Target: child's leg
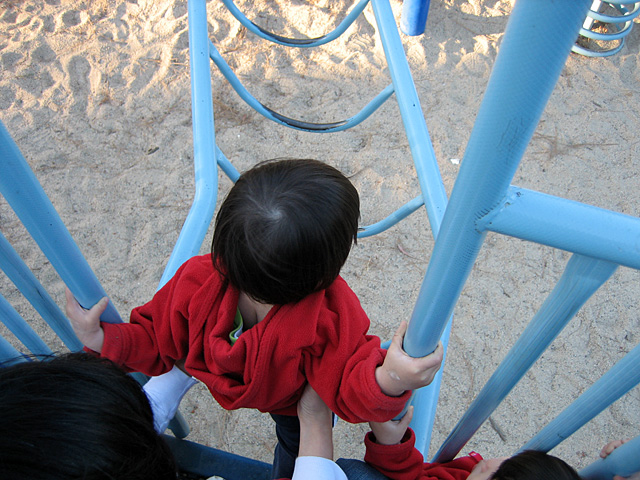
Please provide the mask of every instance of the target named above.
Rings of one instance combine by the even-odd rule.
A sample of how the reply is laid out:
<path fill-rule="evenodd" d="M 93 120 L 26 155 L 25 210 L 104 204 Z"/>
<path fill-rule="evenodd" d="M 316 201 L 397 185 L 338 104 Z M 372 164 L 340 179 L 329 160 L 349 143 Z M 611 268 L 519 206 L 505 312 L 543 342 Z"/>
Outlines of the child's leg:
<path fill-rule="evenodd" d="M 162 375 L 152 378 L 142 387 L 148 397 L 153 413 L 155 430 L 159 433 L 163 433 L 166 429 L 169 423 L 176 413 L 181 400 L 189 389 L 198 382 L 197 380 L 187 374 L 174 365 L 172 370 Z"/>
<path fill-rule="evenodd" d="M 349 480 L 388 480 L 388 478 L 370 465 L 362 461 L 353 459 L 345 459 L 341 458 L 336 462 L 345 473 Z"/>
<path fill-rule="evenodd" d="M 290 416 L 270 414 L 273 419 L 276 423 L 276 433 L 278 440 L 274 454 L 274 458 L 271 479 L 292 478 L 295 465 L 295 460 L 298 454 L 300 438 L 300 424 L 297 416 Z"/>

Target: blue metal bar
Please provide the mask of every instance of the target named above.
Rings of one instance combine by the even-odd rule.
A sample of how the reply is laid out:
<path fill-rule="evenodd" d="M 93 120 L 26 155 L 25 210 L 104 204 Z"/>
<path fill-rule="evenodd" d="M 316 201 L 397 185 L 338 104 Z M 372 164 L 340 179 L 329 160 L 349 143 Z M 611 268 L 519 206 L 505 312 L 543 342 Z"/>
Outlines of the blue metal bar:
<path fill-rule="evenodd" d="M 430 2 L 430 0 L 403 0 L 400 28 L 406 35 L 417 36 L 423 34 L 425 30 Z"/>
<path fill-rule="evenodd" d="M 4 236 L 0 232 L 0 267 L 14 284 L 71 351 L 81 350 L 83 346 L 76 336 L 69 322 L 63 313 L 44 288 Z"/>
<path fill-rule="evenodd" d="M 82 306 L 90 307 L 107 295 L 77 246 L 24 158 L 2 123 L 0 121 L 0 191 L 65 283 Z M 102 321 L 113 323 L 121 322 L 120 316 L 110 301 L 107 308 L 101 317 Z"/>
<path fill-rule="evenodd" d="M 514 6 L 465 154 L 443 221 L 405 338 L 405 349 L 411 356 L 421 356 L 433 351 L 443 331 L 484 240 L 485 233 L 476 231 L 476 222 L 500 204 L 562 69 L 586 14 L 590 1 L 556 2 L 549 0 L 519 0 Z"/>
<path fill-rule="evenodd" d="M 319 133 L 331 133 L 345 130 L 353 127 L 359 124 L 365 120 L 374 112 L 394 93 L 393 86 L 389 85 L 384 89 L 373 99 L 355 115 L 348 119 L 330 123 L 315 123 L 298 120 L 287 117 L 276 112 L 267 107 L 257 100 L 244 86 L 224 59 L 213 44 L 209 41 L 210 55 L 211 59 L 236 92 L 248 105 L 266 118 L 284 126 L 297 130 L 314 132 Z"/>
<path fill-rule="evenodd" d="M 437 237 L 447 204 L 446 193 L 419 99 L 389 1 L 385 0 L 372 0 L 372 6 L 384 50 L 411 152 L 433 236 Z M 430 442 L 431 428 L 427 430 L 416 422 L 421 418 L 433 419 L 435 416 L 440 382 L 436 382 L 432 387 L 413 396 L 411 402 L 421 414 L 411 424 L 420 442 L 415 445 L 424 453 Z M 405 349 L 411 356 L 423 356 L 432 352 L 437 344 L 437 339 L 430 351 L 417 355 L 415 351 L 408 350 L 405 336 Z M 422 305 L 416 304 L 413 315 L 423 318 L 425 314 Z M 448 336 L 445 332 L 444 327 L 438 334 L 438 339 L 442 339 L 444 345 L 448 345 Z"/>
<path fill-rule="evenodd" d="M 240 175 L 239 171 L 233 166 L 220 149 L 216 146 L 216 156 L 218 165 L 234 184 L 237 181 Z"/>
<path fill-rule="evenodd" d="M 640 270 L 640 252 L 636 246 L 640 235 L 640 218 L 517 187 L 511 185 L 500 204 L 476 222 L 476 229 L 481 232 L 487 230 L 534 242 L 627 266 Z"/>
<path fill-rule="evenodd" d="M 337 27 L 331 33 L 315 38 L 294 39 L 285 37 L 269 32 L 251 21 L 241 12 L 232 0 L 222 0 L 225 5 L 238 21 L 250 31 L 262 38 L 285 46 L 303 48 L 319 46 L 325 44 L 334 40 L 347 30 L 364 9 L 370 0 L 361 0 Z"/>
<path fill-rule="evenodd" d="M 41 356 L 48 356 L 54 354 L 51 350 L 42 340 L 38 335 L 24 320 L 4 297 L 0 294 L 0 319 L 7 327 L 34 355 Z"/>
<path fill-rule="evenodd" d="M 569 261 L 564 273 L 533 319 L 503 360 L 435 455 L 433 461 L 442 462 L 452 460 L 462 448 L 561 331 L 575 314 L 590 297 L 613 273 L 618 265 L 574 254 Z"/>
<path fill-rule="evenodd" d="M 215 138 L 208 40 L 206 5 L 205 0 L 189 0 L 188 6 L 190 59 L 191 77 L 193 136 L 194 150 L 195 188 L 194 200 L 160 281 L 159 288 L 165 284 L 185 261 L 198 253 L 212 219 L 216 203 L 218 184 L 216 161 Z"/>
<path fill-rule="evenodd" d="M 415 447 L 421 452 L 428 452 L 433 428 L 442 378 L 444 368 L 440 368 L 431 384 L 415 391 L 410 402 L 414 407 L 414 414 L 411 422 L 411 426 L 415 434 Z M 453 319 L 453 315 L 447 324 L 441 340 L 444 348 L 444 354 L 442 364 L 443 366 L 446 360 L 446 356 Z"/>
<path fill-rule="evenodd" d="M 581 427 L 630 390 L 640 383 L 640 346 L 637 346 L 619 361 L 615 365 L 528 442 L 520 450 L 538 450 L 548 452 L 575 432 Z"/>
<path fill-rule="evenodd" d="M 631 477 L 633 473 L 640 472 L 640 455 L 637 454 L 640 452 L 640 435 L 617 448 L 604 459 L 600 459 L 579 471 L 579 474 L 582 480 L 611 480 L 614 475 L 618 475 L 624 478 Z"/>
<path fill-rule="evenodd" d="M 404 205 L 384 219 L 368 226 L 363 227 L 358 233 L 358 238 L 364 238 L 378 234 L 392 227 L 424 205 L 424 201 L 422 196 L 418 196 Z"/>
<path fill-rule="evenodd" d="M 0 368 L 9 366 L 26 361 L 26 358 L 7 341 L 4 337 L 0 336 Z"/>

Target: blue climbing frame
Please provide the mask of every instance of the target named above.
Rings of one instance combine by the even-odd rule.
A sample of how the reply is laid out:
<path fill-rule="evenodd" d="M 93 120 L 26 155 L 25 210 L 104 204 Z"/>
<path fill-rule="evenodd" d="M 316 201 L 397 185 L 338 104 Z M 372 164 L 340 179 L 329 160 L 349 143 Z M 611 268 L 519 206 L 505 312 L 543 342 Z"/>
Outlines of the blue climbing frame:
<path fill-rule="evenodd" d="M 549 0 L 518 0 L 515 5 L 449 201 L 446 196 L 433 149 L 392 11 L 388 0 L 370 0 L 388 61 L 392 82 L 357 115 L 347 120 L 324 124 L 310 124 L 279 115 L 258 102 L 240 84 L 208 38 L 205 0 L 189 0 L 189 26 L 196 191 L 194 201 L 159 285 L 171 277 L 180 264 L 199 250 L 214 211 L 217 193 L 217 165 L 235 182 L 239 174 L 215 144 L 210 62 L 214 62 L 243 99 L 266 117 L 295 129 L 317 132 L 339 131 L 359 123 L 395 92 L 422 193 L 377 224 L 366 227 L 361 237 L 384 231 L 424 205 L 436 243 L 406 335 L 405 348 L 410 355 L 422 356 L 432 352 L 439 340 L 447 342 L 452 312 L 488 230 L 574 252 L 563 275 L 535 317 L 434 457 L 440 461 L 453 458 L 589 297 L 612 275 L 619 265 L 640 269 L 640 253 L 635 246 L 640 234 L 640 219 L 509 185 L 586 16 L 591 0 L 560 2 Z M 6 130 L 0 125 L 0 190 L 82 305 L 93 305 L 105 294 Z M 524 447 L 549 450 L 640 382 L 640 349 L 635 348 Z M 172 448 L 180 452 L 181 463 L 203 474 L 213 474 L 211 464 L 228 478 L 266 478 L 267 466 L 178 440 Z M 79 348 L 52 301 L 39 293 L 42 289 L 2 239 L 0 250 L 1 268 L 17 272 L 10 276 L 23 292 L 37 292 L 29 296 L 45 303 L 36 308 L 73 350 Z M 429 445 L 441 376 L 440 372 L 431 386 L 420 390 L 412 400 L 417 409 L 412 424 L 417 433 L 417 445 L 424 453 Z M 582 472 L 589 478 L 598 478 L 640 470 L 636 439 L 606 460 L 595 464 Z M 335 31 L 318 39 L 293 40 L 273 35 L 248 21 L 239 11 L 234 12 L 250 31 L 283 45 L 309 47 L 325 43 L 343 31 L 367 5 L 368 0 L 361 0 Z M 39 352 L 42 347 L 18 321 L 15 330 Z M 17 350 L 0 337 L 0 358 L 15 357 Z M 15 317 L 0 301 L 2 319 Z M 104 320 L 120 321 L 116 311 L 108 311 Z M 233 13 L 235 6 L 230 0 L 223 0 Z"/>

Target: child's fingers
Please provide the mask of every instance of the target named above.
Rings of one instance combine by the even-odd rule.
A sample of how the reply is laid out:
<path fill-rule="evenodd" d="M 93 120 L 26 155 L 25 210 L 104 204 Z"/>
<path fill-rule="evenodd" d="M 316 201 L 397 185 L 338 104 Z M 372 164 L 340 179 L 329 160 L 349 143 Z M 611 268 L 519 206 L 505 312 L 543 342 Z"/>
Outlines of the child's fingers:
<path fill-rule="evenodd" d="M 414 407 L 413 405 L 408 407 L 407 411 L 404 416 L 403 416 L 399 422 L 399 426 L 406 430 L 408 427 L 413 417 L 414 411 Z"/>
<path fill-rule="evenodd" d="M 400 324 L 393 336 L 392 343 L 396 344 L 398 346 L 402 349 L 402 345 L 403 339 L 407 329 L 407 322 L 403 320 Z"/>
<path fill-rule="evenodd" d="M 600 458 L 605 458 L 610 454 L 617 448 L 628 441 L 628 439 L 619 439 L 621 440 L 616 440 L 610 442 L 604 446 L 600 453 Z"/>
<path fill-rule="evenodd" d="M 610 454 L 618 447 L 623 444 L 622 440 L 616 440 L 608 443 L 604 446 L 599 455 L 603 458 L 605 458 Z"/>
<path fill-rule="evenodd" d="M 102 297 L 89 311 L 90 313 L 95 314 L 99 317 L 106 309 L 109 301 L 107 297 Z"/>

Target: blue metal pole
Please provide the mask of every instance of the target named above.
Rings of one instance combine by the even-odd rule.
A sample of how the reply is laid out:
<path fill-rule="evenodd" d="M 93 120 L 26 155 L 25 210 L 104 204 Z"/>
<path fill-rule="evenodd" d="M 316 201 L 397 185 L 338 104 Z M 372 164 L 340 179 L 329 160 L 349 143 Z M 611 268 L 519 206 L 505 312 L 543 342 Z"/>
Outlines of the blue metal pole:
<path fill-rule="evenodd" d="M 0 336 L 0 368 L 9 366 L 18 363 L 26 361 L 25 357 L 8 342 L 4 337 Z"/>
<path fill-rule="evenodd" d="M 574 254 L 568 263 L 564 273 L 533 319 L 498 367 L 435 455 L 433 461 L 444 462 L 453 459 L 467 442 L 561 331 L 575 314 L 591 296 L 613 273 L 618 265 Z"/>
<path fill-rule="evenodd" d="M 46 290 L 36 278 L 4 236 L 0 232 L 0 268 L 14 284 L 71 351 L 81 350 L 83 346 L 76 336 L 68 320 Z"/>
<path fill-rule="evenodd" d="M 437 237 L 447 204 L 447 197 L 425 120 L 390 4 L 388 0 L 372 0 L 372 5 L 389 68 L 399 108 L 408 140 L 421 190 L 422 199 L 426 208 L 433 236 Z M 416 446 L 423 454 L 428 447 L 436 409 L 441 380 L 441 375 L 437 375 L 428 388 L 414 393 L 411 402 L 418 413 L 411 424 L 416 434 Z M 448 333 L 443 327 L 437 337 L 442 340 L 445 351 L 448 344 Z M 437 339 L 431 350 L 421 355 L 417 355 L 408 350 L 409 355 L 422 356 L 432 352 L 437 343 Z M 416 306 L 420 315 L 422 315 L 422 306 Z"/>
<path fill-rule="evenodd" d="M 538 450 L 548 452 L 575 432 L 581 427 L 630 390 L 640 383 L 640 346 L 636 346 L 590 387 L 526 444 L 520 450 Z M 631 471 L 633 472 L 640 471 L 640 468 Z"/>
<path fill-rule="evenodd" d="M 80 304 L 86 307 L 90 307 L 107 295 L 74 241 L 15 143 L 2 123 L 0 121 L 0 191 L 19 218 Z M 121 322 L 121 318 L 110 301 L 107 308 L 101 317 L 102 321 L 113 323 Z"/>
<path fill-rule="evenodd" d="M 400 27 L 405 35 L 416 36 L 423 34 L 425 30 L 430 2 L 430 0 L 403 0 L 403 4 Z"/>
<path fill-rule="evenodd" d="M 24 320 L 4 297 L 0 294 L 0 319 L 7 327 L 34 355 L 41 356 L 48 356 L 54 354 L 51 350 L 42 340 L 38 335 Z"/>
<path fill-rule="evenodd" d="M 551 0 L 519 0 L 513 9 L 496 62 L 465 153 L 457 180 L 454 187 L 408 329 L 405 341 L 405 349 L 411 356 L 422 356 L 434 351 L 484 240 L 485 232 L 477 230 L 476 223 L 501 202 L 567 58 L 590 4 L 590 0 L 555 2 Z"/>
<path fill-rule="evenodd" d="M 193 202 L 159 284 L 160 289 L 183 263 L 191 257 L 198 254 L 215 210 L 218 185 L 212 94 L 211 83 L 206 4 L 205 0 L 189 0 L 188 7 L 192 106 L 195 182 L 195 193 Z"/>
<path fill-rule="evenodd" d="M 434 238 L 437 237 L 440 226 L 447 204 L 447 197 L 435 154 L 417 93 L 391 8 L 388 0 L 372 0 L 372 5 L 389 68 L 396 96 L 416 170 L 429 220 Z"/>
<path fill-rule="evenodd" d="M 640 455 L 637 454 L 640 452 L 640 436 L 638 436 L 628 442 L 617 448 L 609 455 L 604 459 L 600 459 L 580 471 L 579 474 L 582 480 L 611 480 L 614 475 L 618 475 L 624 478 L 630 477 L 635 473 L 640 471 Z"/>

